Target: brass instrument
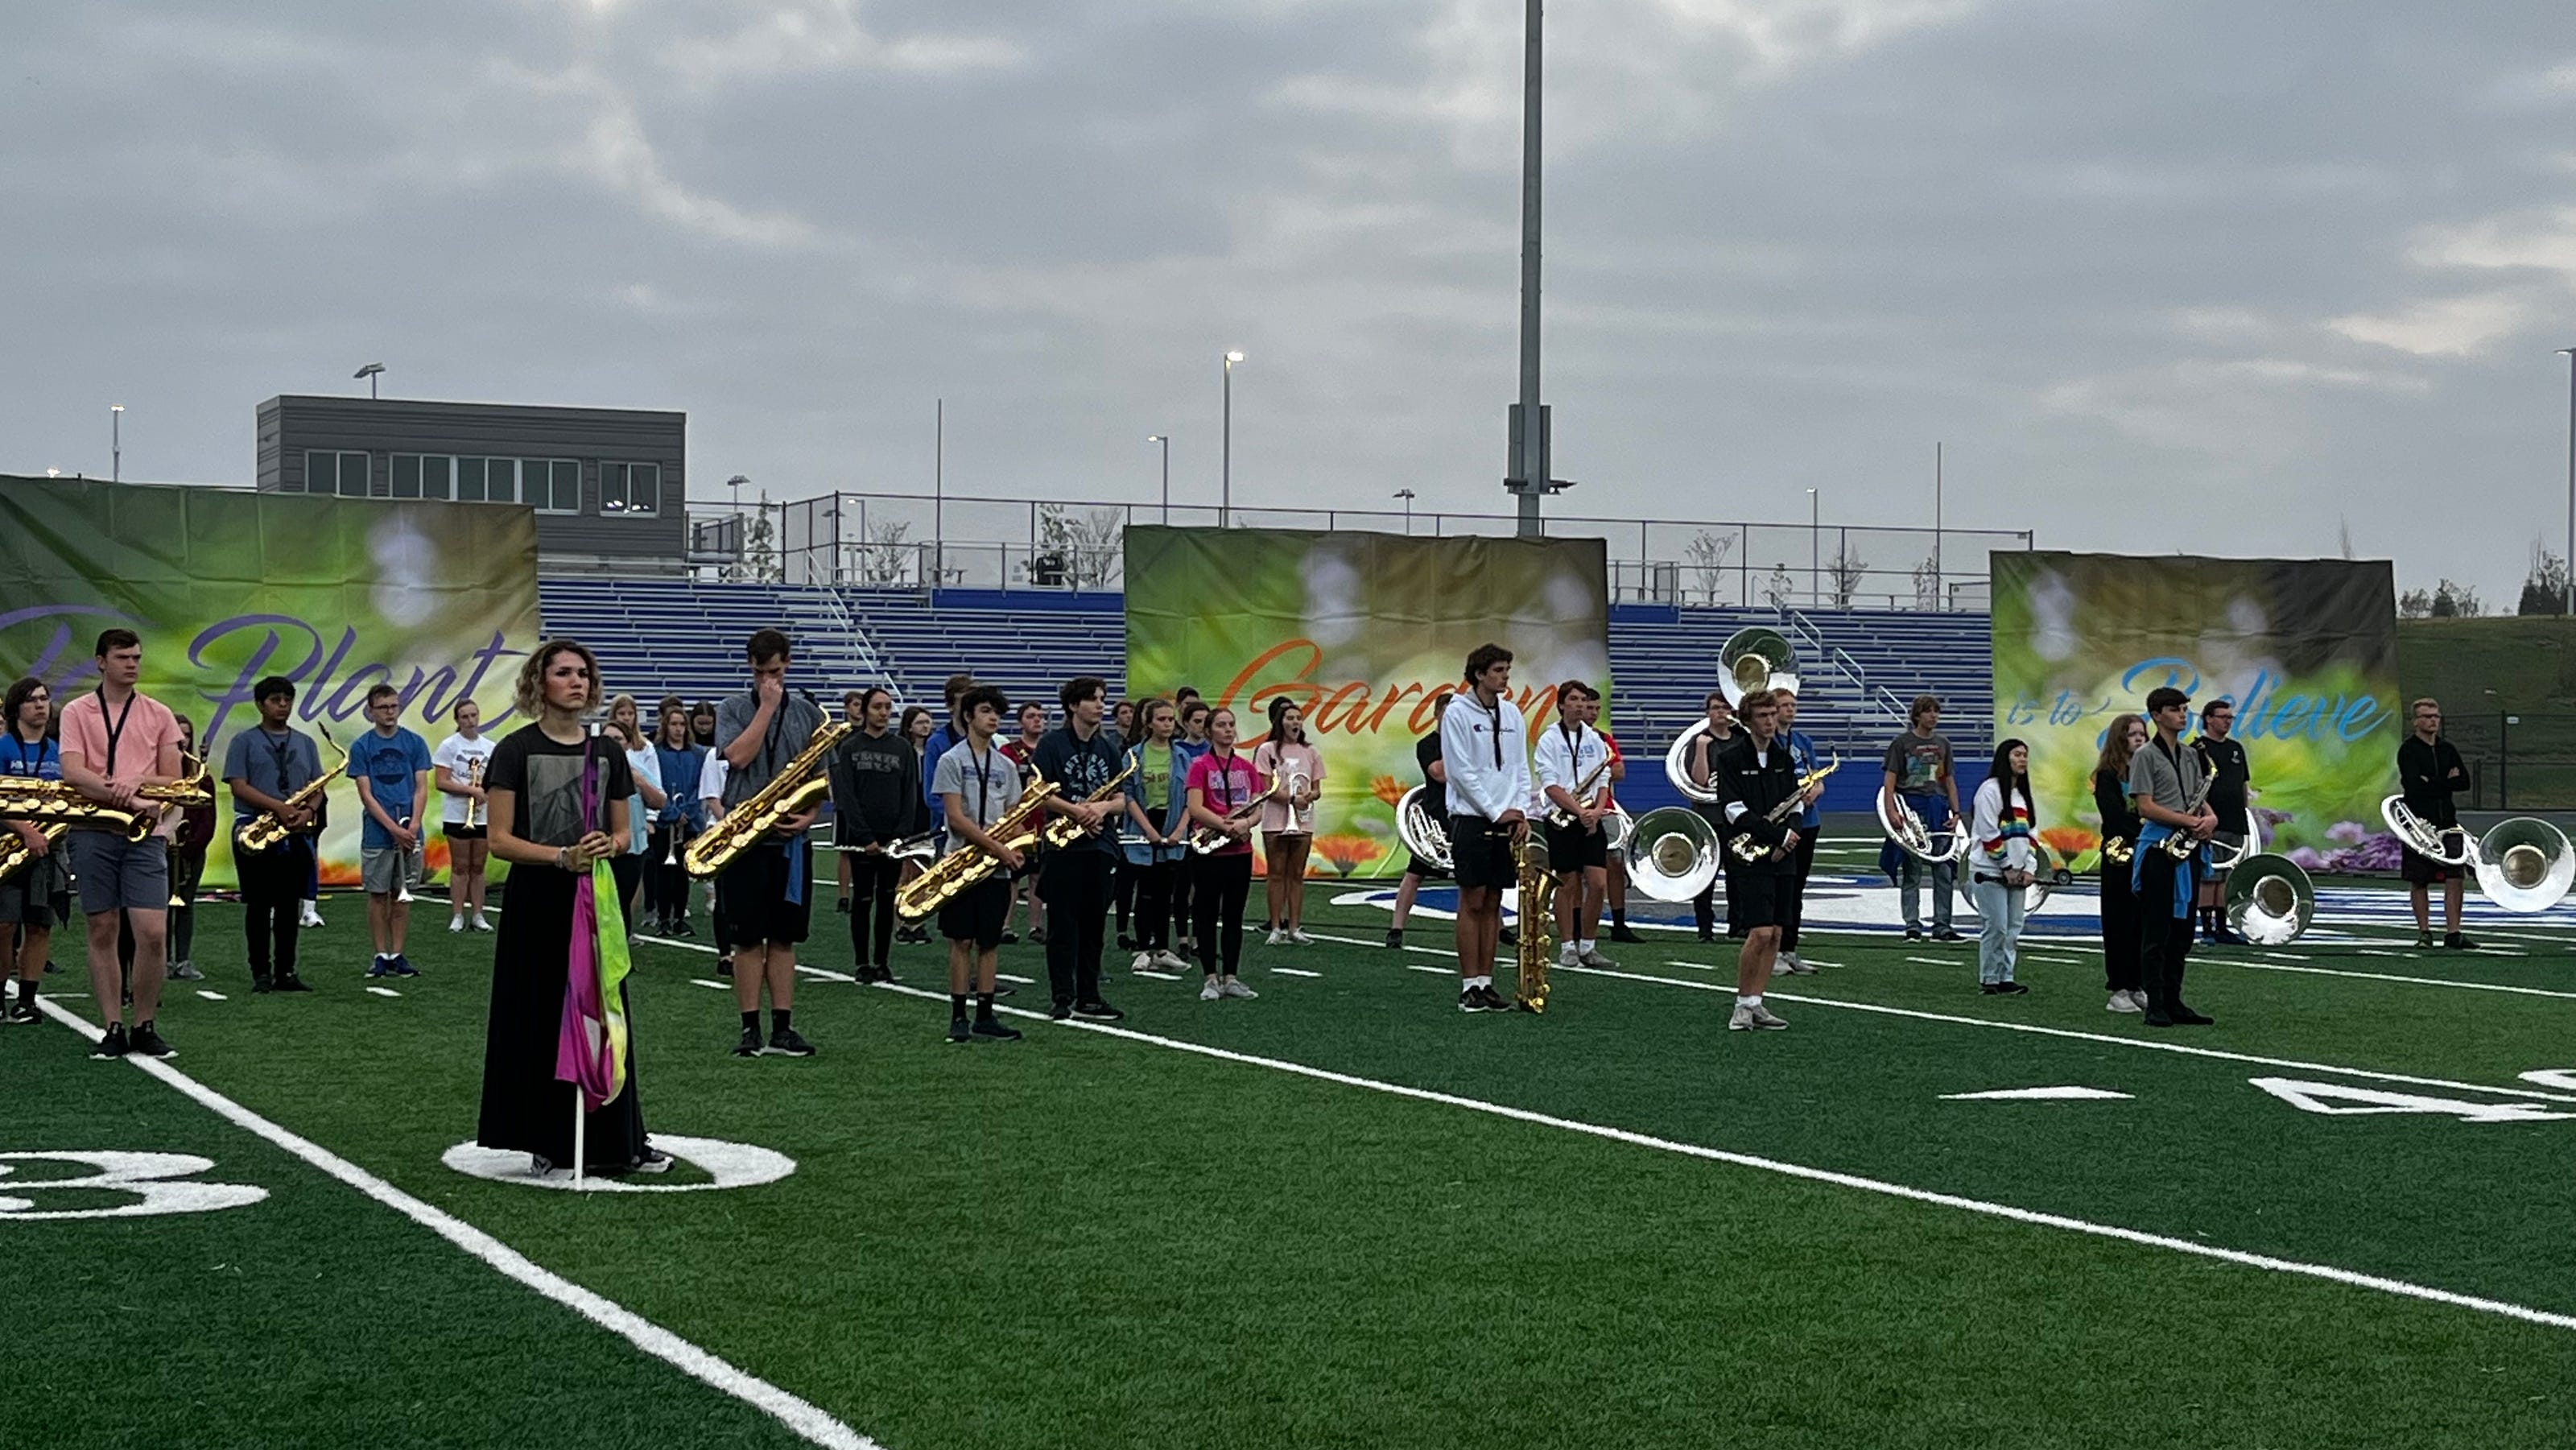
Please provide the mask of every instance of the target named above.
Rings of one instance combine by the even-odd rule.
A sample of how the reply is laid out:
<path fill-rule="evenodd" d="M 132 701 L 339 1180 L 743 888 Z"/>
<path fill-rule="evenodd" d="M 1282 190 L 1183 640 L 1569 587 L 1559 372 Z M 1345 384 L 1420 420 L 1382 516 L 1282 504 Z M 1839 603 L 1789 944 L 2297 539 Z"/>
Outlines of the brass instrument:
<path fill-rule="evenodd" d="M 485 804 L 482 800 L 469 797 L 468 810 L 464 824 L 470 828 L 481 827 L 486 824 L 484 816 Z M 486 757 L 477 757 L 469 762 L 466 785 L 477 788 L 482 786 L 486 763 Z"/>
<path fill-rule="evenodd" d="M 2117 837 L 2106 837 L 2100 849 L 2101 859 L 2115 865 L 2126 865 L 2132 861 L 2134 847 L 2128 839 Z"/>
<path fill-rule="evenodd" d="M 1633 824 L 1623 850 L 1630 883 L 1652 899 L 1668 902 L 1688 901 L 1713 883 L 1721 867 L 1721 849 L 1715 830 L 1699 812 L 1683 807 L 1665 807 L 1650 811 Z"/>
<path fill-rule="evenodd" d="M 1730 705 L 1740 710 L 1744 696 L 1764 689 L 1798 691 L 1799 679 L 1795 672 L 1794 650 L 1784 636 L 1776 630 L 1758 626 L 1737 631 L 1725 641 L 1720 650 L 1719 687 Z"/>
<path fill-rule="evenodd" d="M 2469 865 L 2477 852 L 2474 840 L 2460 827 L 2436 828 L 2406 804 L 2402 795 L 2393 795 L 2384 799 L 2381 806 L 2382 814 L 2392 833 L 2408 848 L 2440 864 L 2458 866 Z"/>
<path fill-rule="evenodd" d="M 1804 774 L 1792 794 L 1772 808 L 1763 818 L 1767 824 L 1776 824 L 1803 810 L 1808 803 L 1810 792 L 1840 767 L 1838 751 L 1827 766 Z M 1783 848 L 1758 842 L 1750 834 L 1739 834 L 1731 844 L 1731 852 L 1740 862 L 1753 863 L 1780 857 Z"/>
<path fill-rule="evenodd" d="M 416 834 L 414 847 L 409 851 L 400 853 L 397 866 L 397 890 L 393 899 L 396 903 L 409 904 L 416 899 L 411 889 L 414 861 L 421 858 L 420 854 L 424 849 L 424 838 Z M 408 813 L 398 819 L 398 825 L 404 829 L 413 829 L 413 819 Z"/>
<path fill-rule="evenodd" d="M 2167 854 L 2177 861 L 2187 860 L 2206 843 L 2188 832 L 2174 831 L 2160 843 Z M 2215 763 L 2209 763 L 2205 773 L 2188 802 L 2182 814 L 2194 815 L 2201 809 L 2214 785 L 2218 772 Z"/>
<path fill-rule="evenodd" d="M 1396 822 L 1399 839 L 1418 865 L 1448 872 L 1453 864 L 1446 822 L 1433 817 L 1424 804 L 1428 785 L 1418 785 L 1405 792 L 1396 805 Z"/>
<path fill-rule="evenodd" d="M 2546 910 L 2565 897 L 2576 882 L 2576 856 L 2566 835 L 2550 822 L 2530 817 L 2514 817 L 2498 823 L 2476 842 L 2471 862 L 2482 892 L 2498 905 L 2516 913 L 2533 913 Z"/>
<path fill-rule="evenodd" d="M 1931 864 L 1957 863 L 1965 858 L 1972 844 L 1964 822 L 1954 820 L 1945 831 L 1951 838 L 1947 845 L 1937 847 L 1932 843 L 1935 833 L 1928 830 L 1919 816 L 1900 794 L 1882 788 L 1875 804 L 1884 833 L 1908 854 Z"/>
<path fill-rule="evenodd" d="M 805 748 L 756 794 L 726 812 L 722 819 L 691 840 L 683 855 L 688 876 L 704 880 L 720 873 L 747 849 L 774 835 L 780 822 L 810 810 L 830 790 L 824 762 L 829 753 L 860 727 L 847 721 L 827 721 L 816 730 Z"/>
<path fill-rule="evenodd" d="M 1040 833 L 1040 843 L 1049 848 L 1064 849 L 1092 834 L 1095 828 L 1086 828 L 1068 816 L 1054 815 Z M 1083 804 L 1099 804 L 1123 792 L 1124 783 L 1138 770 L 1138 763 L 1131 759 L 1126 768 L 1083 800 Z"/>
<path fill-rule="evenodd" d="M 236 854 L 264 852 L 282 844 L 291 833 L 277 812 L 268 812 L 240 824 L 233 835 Z M 337 768 L 317 775 L 315 779 L 284 799 L 282 804 L 290 808 L 309 809 L 317 804 L 338 772 Z M 339 749 L 326 728 L 318 727 L 324 740 Z M 348 753 L 341 749 L 342 767 L 347 763 Z"/>
<path fill-rule="evenodd" d="M 2275 946 L 2291 943 L 2310 926 L 2316 909 L 2314 886 L 2306 871 L 2283 855 L 2257 854 L 2239 861 L 2226 884 L 2224 914 L 2230 928 L 2256 945 Z"/>
<path fill-rule="evenodd" d="M 896 898 L 897 917 L 914 923 L 932 915 L 953 898 L 990 877 L 999 866 L 999 857 L 970 845 L 944 856 L 899 888 Z M 1045 833 L 1045 826 L 1035 824 L 1047 800 L 1060 792 L 1059 784 L 1034 773 L 1019 800 L 994 823 L 984 828 L 989 836 L 1019 852 L 1033 848 Z"/>
<path fill-rule="evenodd" d="M 1201 855 L 1212 854 L 1233 843 L 1234 838 L 1223 830 L 1202 824 L 1193 828 L 1184 841 L 1191 853 Z M 1229 812 L 1224 818 L 1229 825 L 1244 822 L 1257 815 L 1265 801 L 1270 798 L 1270 791 L 1262 791 Z M 1271 788 L 1276 789 L 1279 778 L 1274 774 Z"/>
<path fill-rule="evenodd" d="M 1553 905 L 1556 883 L 1549 850 L 1540 831 L 1524 829 L 1515 849 L 1518 932 L 1516 948 L 1516 1002 L 1522 1011 L 1544 1013 L 1549 995 L 1548 973 L 1552 951 Z"/>
<path fill-rule="evenodd" d="M 41 858 L 25 842 L 16 831 L 0 829 L 0 883 L 6 883 Z M 68 835 L 69 826 L 58 822 L 43 827 L 39 833 L 48 844 L 49 852 L 61 849 Z"/>
<path fill-rule="evenodd" d="M 1722 792 L 1714 782 L 1714 763 L 1712 759 L 1712 782 L 1704 787 L 1690 780 L 1687 765 L 1689 755 L 1695 744 L 1710 728 L 1705 715 L 1682 732 L 1667 749 L 1664 765 L 1668 781 L 1684 799 L 1705 805 L 1718 804 L 1722 799 Z"/>
<path fill-rule="evenodd" d="M 1281 834 L 1306 834 L 1311 832 L 1311 820 L 1300 818 L 1300 808 L 1296 803 L 1296 797 L 1311 788 L 1311 778 L 1304 770 L 1295 770 L 1286 777 L 1284 800 L 1286 808 Z"/>
<path fill-rule="evenodd" d="M 1579 780 L 1569 794 L 1579 800 L 1588 800 L 1601 786 L 1612 762 L 1605 754 L 1605 758 Z M 1574 828 L 1580 820 L 1576 811 L 1551 804 L 1545 816 L 1546 823 L 1561 830 Z"/>
<path fill-rule="evenodd" d="M 940 831 L 926 831 L 900 840 L 885 848 L 884 854 L 895 861 L 916 861 L 926 863 L 937 857 Z"/>
<path fill-rule="evenodd" d="M 63 824 L 75 829 L 104 829 L 116 831 L 135 843 L 149 838 L 159 826 L 163 808 L 201 806 L 213 802 L 211 781 L 202 774 L 194 778 L 166 784 L 137 787 L 135 797 L 155 808 L 126 811 L 91 800 L 68 782 L 17 778 L 0 781 L 0 817 L 37 824 Z"/>

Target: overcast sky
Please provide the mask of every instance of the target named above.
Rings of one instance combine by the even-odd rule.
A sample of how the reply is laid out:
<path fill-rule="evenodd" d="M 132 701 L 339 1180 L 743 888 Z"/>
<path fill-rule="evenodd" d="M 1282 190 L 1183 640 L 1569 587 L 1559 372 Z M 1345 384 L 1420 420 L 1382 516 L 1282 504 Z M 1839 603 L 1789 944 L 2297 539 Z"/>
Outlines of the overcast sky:
<path fill-rule="evenodd" d="M 1235 497 L 1372 506 L 1411 486 L 1421 508 L 1497 509 L 1516 348 L 1520 20 L 1517 0 L 980 0 L 974 4 L 581 0 L 163 5 L 90 0 L 1 6 L 0 471 L 108 471 L 108 405 L 125 403 L 127 478 L 247 482 L 256 402 L 274 393 L 346 391 L 369 360 L 399 395 L 686 409 L 697 489 L 739 471 L 776 493 L 930 489 L 933 398 L 945 396 L 951 492 L 1150 499 L 1156 430 L 1172 431 L 1175 496 L 1214 498 L 1221 352 L 1235 346 Z M 2569 373 L 2552 349 L 2576 344 L 2576 6 L 2527 3 L 1984 3 L 1980 0 L 1563 0 L 1550 13 L 1547 344 L 1557 466 L 1584 512 L 1789 520 L 1817 487 L 1827 522 L 1929 522 L 1933 441 L 1947 441 L 1950 521 L 2036 529 L 2043 546 L 2290 555 L 2393 556 L 2401 586 L 2462 577 L 2510 605 L 2532 539 L 2565 535 Z"/>

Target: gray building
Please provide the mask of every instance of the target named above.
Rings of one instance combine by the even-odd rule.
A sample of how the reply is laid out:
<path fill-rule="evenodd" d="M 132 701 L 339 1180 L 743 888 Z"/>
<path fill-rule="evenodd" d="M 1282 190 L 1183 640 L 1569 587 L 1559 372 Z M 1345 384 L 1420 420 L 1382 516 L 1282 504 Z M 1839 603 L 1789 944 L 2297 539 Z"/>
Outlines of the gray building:
<path fill-rule="evenodd" d="M 270 398 L 257 408 L 256 488 L 263 492 L 319 492 L 344 496 L 522 503 L 535 507 L 542 567 L 550 573 L 681 574 L 686 569 L 685 413 L 674 411 L 529 406 L 359 397 L 288 395 Z"/>

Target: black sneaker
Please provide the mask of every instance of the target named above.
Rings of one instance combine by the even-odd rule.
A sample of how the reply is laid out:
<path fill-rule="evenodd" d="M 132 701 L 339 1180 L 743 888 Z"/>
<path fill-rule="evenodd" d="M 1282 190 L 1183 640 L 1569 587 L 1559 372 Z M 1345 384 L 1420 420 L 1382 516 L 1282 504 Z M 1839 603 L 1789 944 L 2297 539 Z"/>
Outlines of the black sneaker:
<path fill-rule="evenodd" d="M 1470 987 L 1461 990 L 1458 1005 L 1461 1013 L 1477 1013 L 1493 1010 L 1485 1004 L 1483 996 L 1478 989 Z"/>
<path fill-rule="evenodd" d="M 648 1147 L 642 1156 L 631 1165 L 630 1171 L 637 1173 L 657 1174 L 669 1171 L 674 1161 L 670 1154 Z"/>
<path fill-rule="evenodd" d="M 2457 931 L 2446 933 L 2443 944 L 2447 949 L 2461 950 L 2474 949 L 2476 944 Z"/>
<path fill-rule="evenodd" d="M 6 1009 L 5 1013 L 0 1013 L 0 1019 L 10 1024 L 32 1024 L 41 1020 L 41 1014 L 31 1001 L 13 1001 Z"/>
<path fill-rule="evenodd" d="M 845 898 L 836 900 L 835 911 L 840 914 L 849 914 L 851 910 L 850 902 Z"/>
<path fill-rule="evenodd" d="M 1920 928 L 1907 928 L 1904 933 L 1904 940 L 1911 942 L 1924 940 L 1924 934 Z"/>
<path fill-rule="evenodd" d="M 1958 943 L 1966 940 L 1965 936 L 1950 928 L 1938 928 L 1932 934 L 1932 941 L 1946 943 Z"/>
<path fill-rule="evenodd" d="M 277 977 L 274 982 L 274 990 L 283 993 L 310 993 L 313 989 L 294 973 L 286 973 Z"/>
<path fill-rule="evenodd" d="M 772 1054 L 800 1058 L 813 1056 L 816 1050 L 791 1027 L 774 1031 L 769 1040 L 767 1051 Z"/>
<path fill-rule="evenodd" d="M 1628 944 L 1641 944 L 1645 939 L 1624 924 L 1613 925 L 1609 937 L 1611 941 Z"/>
<path fill-rule="evenodd" d="M 404 978 L 414 978 L 420 975 L 419 971 L 409 962 L 406 954 L 396 954 L 389 964 L 389 971 L 391 975 Z"/>
<path fill-rule="evenodd" d="M 2168 1014 L 2175 1025 L 2190 1026 L 2213 1025 L 2214 1019 L 2207 1015 L 2199 1013 L 2178 1003 Z"/>
<path fill-rule="evenodd" d="M 732 1055 L 745 1058 L 761 1056 L 764 1050 L 763 1040 L 758 1028 L 744 1028 Z"/>
<path fill-rule="evenodd" d="M 1401 949 L 1403 945 L 1403 939 L 1404 933 L 1402 929 L 1391 929 L 1386 933 L 1384 946 L 1389 949 Z"/>
<path fill-rule="evenodd" d="M 275 990 L 271 978 L 263 976 L 254 978 L 252 986 L 253 993 L 263 995 L 268 994 Z"/>
<path fill-rule="evenodd" d="M 2029 989 L 2026 985 L 2013 981 L 1981 984 L 1981 992 L 1986 995 L 2023 995 L 2028 993 Z"/>
<path fill-rule="evenodd" d="M 969 1043 L 972 1039 L 970 1024 L 965 1017 L 953 1017 L 946 1031 L 946 1041 L 953 1044 Z"/>
<path fill-rule="evenodd" d="M 1056 1001 L 1051 1004 L 1048 1011 L 1048 1017 L 1054 1021 L 1063 1021 L 1069 1019 L 1073 1014 L 1073 1007 L 1071 1003 L 1063 1001 Z"/>
<path fill-rule="evenodd" d="M 728 956 L 720 957 L 715 973 L 722 978 L 731 978 L 734 974 L 734 968 Z"/>
<path fill-rule="evenodd" d="M 1017 943 L 1019 939 L 1018 935 L 1014 932 L 1006 929 L 1000 936 L 1000 945 L 1012 945 Z"/>
<path fill-rule="evenodd" d="M 693 938 L 695 934 L 690 922 L 685 918 L 677 918 L 671 925 L 670 934 L 683 939 Z"/>
<path fill-rule="evenodd" d="M 1087 1002 L 1076 1002 L 1072 1008 L 1073 1015 L 1092 1021 L 1113 1022 L 1123 1020 L 1125 1013 L 1102 1000 L 1095 999 Z"/>
<path fill-rule="evenodd" d="M 1042 926 L 1032 928 L 1028 935 L 1030 943 L 1043 945 L 1048 941 L 1047 930 Z"/>
<path fill-rule="evenodd" d="M 127 1030 L 121 1022 L 109 1025 L 90 1055 L 93 1060 L 116 1060 L 125 1057 L 129 1050 Z"/>
<path fill-rule="evenodd" d="M 974 1039 L 989 1041 L 1017 1041 L 1022 1039 L 1023 1034 L 993 1018 L 980 1018 L 973 1023 L 970 1030 Z"/>
<path fill-rule="evenodd" d="M 133 1053 L 158 1059 L 165 1059 L 175 1056 L 175 1049 L 158 1034 L 156 1025 L 150 1021 L 135 1025 L 130 1038 L 130 1048 Z"/>

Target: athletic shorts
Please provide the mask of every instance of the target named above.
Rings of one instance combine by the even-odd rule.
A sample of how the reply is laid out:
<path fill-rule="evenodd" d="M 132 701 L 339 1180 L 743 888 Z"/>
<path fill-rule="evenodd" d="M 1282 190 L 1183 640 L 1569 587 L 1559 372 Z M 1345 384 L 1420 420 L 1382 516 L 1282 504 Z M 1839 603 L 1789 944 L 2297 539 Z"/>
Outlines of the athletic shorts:
<path fill-rule="evenodd" d="M 1725 873 L 1727 899 L 1732 920 L 1747 930 L 1786 925 L 1793 917 L 1800 887 L 1793 870 L 1785 867 L 1748 868 L 1730 863 Z"/>
<path fill-rule="evenodd" d="M 29 863 L 5 882 L 0 882 L 0 925 L 20 925 L 39 930 L 48 930 L 65 919 L 69 902 L 58 857 L 68 846 L 68 840 L 56 846 L 52 855 Z"/>
<path fill-rule="evenodd" d="M 2466 870 L 2464 866 L 2446 864 L 2406 848 L 2401 848 L 2403 856 L 2401 870 L 2402 879 L 2412 885 L 2427 885 L 2465 878 Z"/>
<path fill-rule="evenodd" d="M 67 837 L 72 850 L 71 869 L 77 880 L 82 911 L 92 915 L 120 909 L 166 911 L 171 892 L 167 844 L 157 836 L 138 843 L 106 831 L 76 830 Z"/>
<path fill-rule="evenodd" d="M 1551 824 L 1544 827 L 1544 839 L 1549 850 L 1552 869 L 1560 873 L 1607 866 L 1607 837 L 1603 831 L 1575 828 L 1560 828 Z"/>
<path fill-rule="evenodd" d="M 726 940 L 739 948 L 768 943 L 801 943 L 809 937 L 811 904 L 816 890 L 810 848 L 801 838 L 788 846 L 763 842 L 743 851 L 717 878 L 717 910 Z M 802 901 L 789 901 L 791 852 L 806 857 Z"/>
<path fill-rule="evenodd" d="M 488 827 L 481 825 L 468 825 L 462 822 L 442 822 L 442 831 L 445 838 L 451 841 L 479 841 L 487 838 Z"/>
<path fill-rule="evenodd" d="M 420 879 L 416 856 L 393 847 L 370 847 L 362 849 L 362 881 L 364 890 L 371 895 L 394 896 L 403 885 Z"/>
<path fill-rule="evenodd" d="M 944 940 L 972 942 L 979 950 L 997 950 L 1008 920 L 1012 904 L 1011 883 L 997 874 L 958 894 L 937 911 L 937 922 Z"/>
<path fill-rule="evenodd" d="M 1457 814 L 1449 819 L 1454 876 L 1460 888 L 1506 888 L 1515 884 L 1516 872 L 1512 849 L 1513 827 L 1500 825 L 1477 815 Z"/>

